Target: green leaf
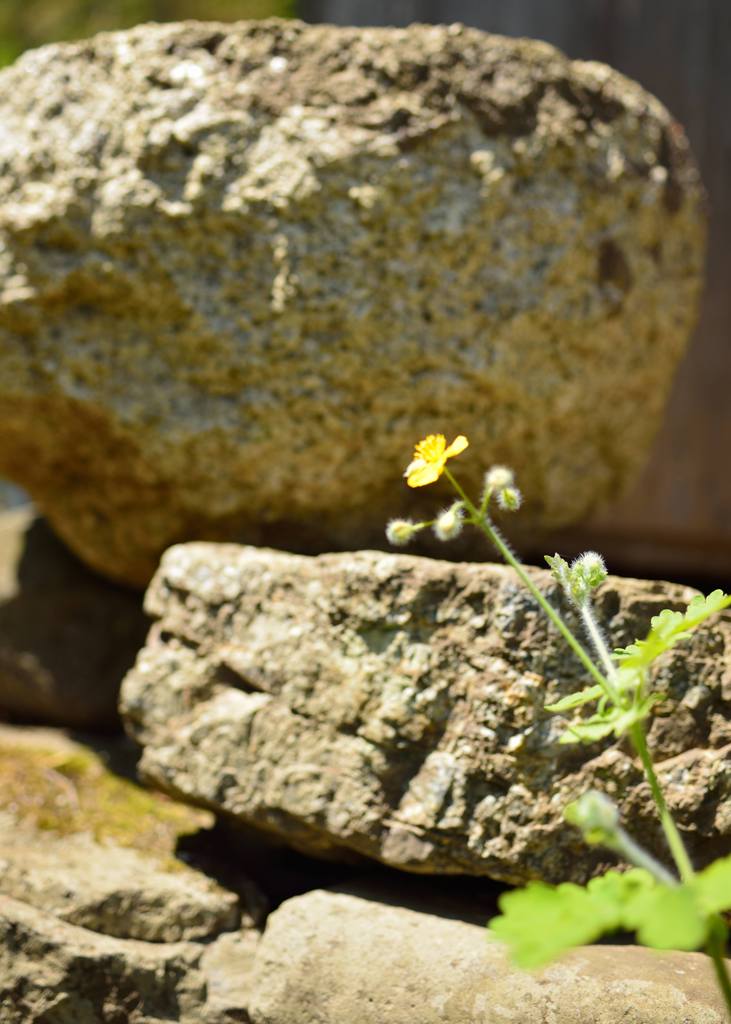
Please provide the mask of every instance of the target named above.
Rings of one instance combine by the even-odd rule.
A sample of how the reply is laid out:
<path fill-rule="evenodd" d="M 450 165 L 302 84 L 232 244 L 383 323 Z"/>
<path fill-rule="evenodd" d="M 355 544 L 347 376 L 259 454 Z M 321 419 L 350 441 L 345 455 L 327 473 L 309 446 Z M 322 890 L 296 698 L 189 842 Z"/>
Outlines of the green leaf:
<path fill-rule="evenodd" d="M 709 926 L 709 916 L 701 907 L 694 883 L 686 885 L 669 886 L 657 884 L 654 888 L 639 894 L 624 911 L 624 925 L 637 930 L 637 939 L 644 945 L 659 949 L 695 950 L 702 946 L 707 938 Z"/>
<path fill-rule="evenodd" d="M 613 730 L 616 737 L 620 738 L 628 733 L 633 725 L 649 717 L 654 706 L 666 699 L 664 694 L 650 694 L 628 709 L 615 709 L 616 713 L 613 717 Z"/>
<path fill-rule="evenodd" d="M 568 725 L 567 732 L 562 735 L 559 744 L 570 744 L 579 742 L 587 744 L 596 742 L 612 734 L 619 738 L 628 733 L 632 726 L 648 717 L 651 713 L 653 706 L 666 698 L 660 694 L 651 694 L 629 707 L 615 706 L 599 710 L 589 718 L 575 721 Z"/>
<path fill-rule="evenodd" d="M 710 914 L 731 910 L 731 855 L 713 863 L 698 874 L 692 882 L 703 910 Z"/>
<path fill-rule="evenodd" d="M 648 873 L 638 868 L 624 873 L 611 871 L 593 880 L 585 887 L 567 883 L 554 887 L 541 882 L 530 883 L 526 888 L 502 894 L 499 901 L 501 915 L 490 922 L 490 929 L 495 936 L 506 943 L 516 964 L 524 968 L 536 968 L 546 964 L 568 949 L 591 942 L 601 936 L 622 926 L 625 907 L 642 892 L 656 883 Z"/>
<path fill-rule="evenodd" d="M 598 684 L 589 688 L 565 696 L 554 703 L 545 705 L 545 709 L 551 712 L 559 713 L 574 709 L 594 700 L 600 699 L 604 693 L 603 688 Z"/>
<path fill-rule="evenodd" d="M 644 945 L 659 949 L 696 950 L 705 945 L 716 914 L 731 908 L 731 860 L 731 855 L 714 863 L 685 884 L 667 885 L 659 883 L 646 871 L 636 868 L 623 873 L 612 870 L 589 882 L 586 887 L 566 883 L 555 887 L 539 882 L 530 883 L 526 888 L 506 893 L 499 900 L 501 915 L 490 921 L 490 929 L 496 937 L 506 943 L 516 964 L 524 968 L 540 968 L 570 948 L 595 941 L 600 936 L 620 929 L 636 932 L 638 941 Z"/>
<path fill-rule="evenodd" d="M 554 556 L 543 556 L 551 570 L 551 574 L 556 581 L 564 587 L 568 586 L 569 576 L 569 566 L 565 559 L 556 553 Z"/>
<path fill-rule="evenodd" d="M 683 639 L 687 638 L 694 629 L 712 615 L 731 605 L 731 595 L 726 595 L 722 590 L 716 590 L 706 597 L 699 594 L 692 599 L 684 613 L 666 609 L 651 619 L 651 628 L 646 639 L 637 641 L 626 648 L 615 650 L 614 656 L 619 662 L 623 669 L 633 669 L 642 673 L 646 672 L 652 662 Z"/>
<path fill-rule="evenodd" d="M 609 736 L 614 730 L 614 724 L 611 719 L 600 715 L 595 715 L 586 720 L 573 722 L 567 726 L 567 731 L 563 733 L 558 742 L 562 745 L 581 743 L 588 744 L 596 742 Z"/>

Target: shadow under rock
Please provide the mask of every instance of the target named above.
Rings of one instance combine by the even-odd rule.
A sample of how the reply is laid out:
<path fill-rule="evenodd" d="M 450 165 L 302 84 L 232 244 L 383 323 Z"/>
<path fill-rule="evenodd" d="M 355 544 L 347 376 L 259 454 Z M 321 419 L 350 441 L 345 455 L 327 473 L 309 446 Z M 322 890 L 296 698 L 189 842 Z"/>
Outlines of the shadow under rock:
<path fill-rule="evenodd" d="M 0 715 L 9 722 L 54 725 L 109 733 L 120 731 L 117 701 L 120 684 L 145 640 L 149 624 L 142 608 L 142 595 L 118 586 L 92 572 L 70 553 L 42 519 L 35 518 L 31 509 L 19 509 L 0 514 Z"/>
<path fill-rule="evenodd" d="M 411 874 L 344 852 L 349 861 L 316 858 L 303 854 L 260 832 L 218 818 L 215 828 L 184 837 L 179 841 L 176 853 L 185 862 L 212 877 L 222 885 L 237 892 L 247 891 L 244 883 L 253 881 L 266 898 L 265 916 L 286 900 L 316 889 L 333 889 L 376 901 L 480 925 L 498 912 L 496 899 L 509 887 L 486 879 L 461 876 Z"/>

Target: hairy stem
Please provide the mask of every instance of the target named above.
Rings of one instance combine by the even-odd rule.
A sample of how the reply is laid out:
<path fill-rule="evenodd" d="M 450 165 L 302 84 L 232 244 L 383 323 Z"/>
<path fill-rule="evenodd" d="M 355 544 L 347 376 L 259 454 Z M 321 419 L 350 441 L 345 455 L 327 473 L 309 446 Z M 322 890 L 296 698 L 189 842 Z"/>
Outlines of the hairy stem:
<path fill-rule="evenodd" d="M 608 696 L 613 697 L 613 689 L 605 676 L 599 670 L 593 660 L 530 578 L 523 567 L 485 513 L 481 513 L 470 500 L 450 471 L 445 468 L 445 474 L 461 498 L 473 523 L 480 528 L 490 542 L 498 551 L 502 557 L 515 571 L 521 580 L 539 604 L 546 615 L 558 630 L 590 674 Z"/>
<path fill-rule="evenodd" d="M 619 696 L 613 684 L 616 673 L 616 669 L 611 657 L 609 650 L 594 615 L 589 598 L 580 607 L 580 612 L 586 629 L 593 646 L 605 670 L 608 682 L 612 683 L 612 699 L 618 704 Z"/>
<path fill-rule="evenodd" d="M 629 863 L 648 871 L 659 883 L 670 886 L 676 886 L 678 883 L 676 878 L 648 852 L 641 847 L 621 826 L 606 844 L 610 849 L 619 854 Z"/>

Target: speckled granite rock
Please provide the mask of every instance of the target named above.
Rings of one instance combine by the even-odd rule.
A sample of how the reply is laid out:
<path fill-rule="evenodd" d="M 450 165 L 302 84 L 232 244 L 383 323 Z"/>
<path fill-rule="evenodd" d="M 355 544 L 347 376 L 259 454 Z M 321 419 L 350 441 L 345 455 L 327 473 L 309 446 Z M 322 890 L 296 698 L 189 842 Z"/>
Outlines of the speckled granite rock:
<path fill-rule="evenodd" d="M 225 1024 L 246 1018 L 243 985 L 258 936 L 261 897 L 250 882 L 248 902 L 177 859 L 173 854 L 178 837 L 210 823 L 210 815 L 160 798 L 111 773 L 94 752 L 54 731 L 0 727 L 0 1019 L 3 1024 L 95 1024 L 102 1021 L 112 1024 Z"/>
<path fill-rule="evenodd" d="M 252 1024 L 435 1024 L 524 1024 L 541 1021 L 567 1024 L 724 1024 L 725 1014 L 709 963 L 701 954 L 659 954 L 653 950 L 614 946 L 583 947 L 538 975 L 519 972 L 509 965 L 499 944 L 486 940 L 484 927 L 375 901 L 367 895 L 315 891 L 287 902 L 271 916 L 254 961 L 250 1011 Z"/>
<path fill-rule="evenodd" d="M 577 748 L 557 744 L 563 721 L 542 711 L 543 703 L 582 686 L 579 667 L 509 568 L 487 564 L 455 564 L 407 556 L 365 552 L 309 558 L 253 548 L 199 543 L 170 548 L 148 592 L 145 607 L 158 621 L 123 686 L 120 707 L 130 733 L 144 745 L 141 771 L 163 789 L 282 836 L 304 850 L 335 855 L 356 852 L 411 871 L 486 875 L 505 881 L 586 879 L 608 856 L 586 844 L 562 822 L 562 807 L 590 787 L 598 787 L 620 800 L 627 825 L 662 857 L 666 855 L 640 768 L 620 746 L 606 744 Z M 670 695 L 653 721 L 650 737 L 670 803 L 698 863 L 731 846 L 731 615 L 724 613 L 664 660 L 656 684 Z M 645 634 L 651 617 L 666 605 L 683 606 L 693 592 L 677 585 L 614 578 L 599 592 L 598 614 L 619 646 Z M 538 582 L 559 600 L 549 573 L 535 570 Z"/>
<path fill-rule="evenodd" d="M 696 313 L 704 239 L 701 188 L 681 130 L 656 100 L 616 72 L 596 63 L 570 61 L 547 44 L 492 36 L 459 25 L 359 30 L 270 20 L 252 23 L 153 25 L 27 53 L 0 77 L 0 471 L 25 486 L 70 546 L 93 566 L 124 582 L 147 583 L 162 550 L 176 540 L 241 538 L 311 551 L 373 544 L 393 506 L 393 486 L 419 437 L 434 430 L 468 433 L 477 452 L 464 460 L 465 481 L 476 480 L 487 461 L 507 461 L 520 472 L 528 521 L 550 527 L 576 520 L 631 479 L 645 456 Z"/>

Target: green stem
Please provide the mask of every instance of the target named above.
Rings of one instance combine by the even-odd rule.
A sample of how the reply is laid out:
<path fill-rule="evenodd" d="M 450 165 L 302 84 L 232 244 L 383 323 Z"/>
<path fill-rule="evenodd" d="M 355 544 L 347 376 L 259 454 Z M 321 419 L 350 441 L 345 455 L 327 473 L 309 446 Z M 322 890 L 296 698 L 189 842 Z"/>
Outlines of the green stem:
<path fill-rule="evenodd" d="M 677 886 L 677 879 L 660 863 L 637 843 L 632 838 L 624 829 L 618 827 L 614 835 L 608 838 L 606 845 L 615 852 L 619 854 L 628 862 L 647 871 L 660 883 L 669 886 Z"/>
<path fill-rule="evenodd" d="M 729 1015 L 731 1021 L 731 979 L 726 961 L 724 957 L 728 932 L 725 922 L 716 914 L 712 921 L 706 948 L 706 952 L 712 960 L 717 982 L 724 998 Z"/>
<path fill-rule="evenodd" d="M 593 660 L 530 578 L 521 564 L 489 520 L 486 513 L 481 515 L 449 470 L 445 468 L 444 473 L 461 498 L 474 524 L 480 528 L 490 542 L 498 551 L 503 558 L 514 570 L 550 620 L 558 630 L 590 674 L 611 700 L 616 698 L 613 688 L 607 679 L 596 666 Z"/>
<path fill-rule="evenodd" d="M 637 722 L 630 729 L 631 740 L 640 759 L 655 802 L 666 839 L 682 881 L 686 882 L 692 879 L 695 873 L 684 844 L 676 825 L 668 808 L 656 774 L 645 736 L 644 729 L 641 722 Z"/>

